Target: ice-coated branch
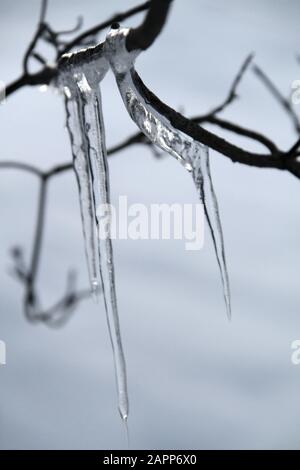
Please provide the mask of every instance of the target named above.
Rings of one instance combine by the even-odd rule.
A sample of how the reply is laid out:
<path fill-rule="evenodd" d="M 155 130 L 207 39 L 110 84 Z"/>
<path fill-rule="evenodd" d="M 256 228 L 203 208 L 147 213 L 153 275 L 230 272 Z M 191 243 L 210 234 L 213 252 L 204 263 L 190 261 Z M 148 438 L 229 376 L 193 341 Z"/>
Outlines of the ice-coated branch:
<path fill-rule="evenodd" d="M 126 42 L 126 46 L 128 51 L 138 50 L 142 50 L 144 51 L 150 47 L 156 39 L 162 30 L 165 24 L 169 11 L 171 5 L 174 0 L 152 0 L 150 3 L 150 7 L 141 25 L 137 28 L 131 29 L 127 37 Z"/>
<path fill-rule="evenodd" d="M 45 64 L 40 71 L 33 73 L 29 72 L 29 61 L 31 57 L 36 58 L 34 55 L 34 49 L 40 39 L 52 37 L 56 37 L 56 41 L 51 42 L 56 51 L 57 60 L 64 54 L 70 51 L 75 47 L 79 47 L 84 45 L 86 40 L 93 39 L 102 31 L 115 22 L 120 22 L 125 20 L 148 9 L 150 5 L 150 1 L 145 2 L 124 12 L 116 14 L 107 20 L 83 32 L 67 42 L 60 40 L 59 36 L 67 32 L 56 33 L 45 21 L 46 9 L 46 2 L 43 2 L 40 17 L 35 34 L 24 54 L 23 61 L 23 72 L 21 76 L 10 83 L 6 86 L 6 97 L 8 97 L 20 89 L 26 86 L 32 86 L 48 84 L 52 81 L 56 74 L 56 68 L 54 63 L 52 67 L 48 65 L 46 59 Z"/>
<path fill-rule="evenodd" d="M 185 117 L 160 100 L 157 96 L 148 89 L 136 72 L 134 78 L 136 84 L 140 89 L 150 105 L 169 120 L 173 127 L 186 134 L 195 140 L 207 146 L 232 160 L 232 162 L 237 162 L 261 168 L 274 168 L 288 171 L 300 179 L 300 164 L 295 158 L 295 154 L 292 155 L 288 152 L 279 151 L 267 153 L 257 153 L 246 150 L 236 145 L 231 143 L 207 130 L 194 121 Z"/>
<path fill-rule="evenodd" d="M 96 26 L 85 31 L 76 37 L 71 41 L 61 50 L 60 55 L 64 54 L 71 51 L 74 47 L 78 47 L 78 45 L 82 44 L 82 41 L 90 37 L 95 37 L 100 32 L 109 27 L 114 23 L 121 22 L 135 15 L 147 10 L 150 6 L 151 2 L 147 1 L 125 12 L 119 13 L 114 15 L 104 22 Z"/>
<path fill-rule="evenodd" d="M 300 164 L 297 159 L 299 146 L 295 144 L 290 146 L 293 151 L 284 152 L 280 150 L 271 139 L 259 132 L 251 129 L 246 129 L 238 124 L 233 123 L 216 116 L 235 100 L 237 87 L 253 59 L 251 54 L 246 59 L 234 80 L 225 101 L 205 115 L 199 116 L 197 122 L 186 119 L 167 105 L 159 104 L 161 111 L 171 115 L 174 126 L 188 132 L 193 138 L 217 151 L 232 160 L 247 165 L 262 168 L 272 168 L 288 171 L 300 179 Z M 33 86 L 50 82 L 56 75 L 56 66 L 44 65 L 38 73 L 30 73 L 28 69 L 28 62 L 30 58 L 38 59 L 34 50 L 37 42 L 40 38 L 52 38 L 52 44 L 56 50 L 58 60 L 62 54 L 71 50 L 75 47 L 80 47 L 112 23 L 122 21 L 136 14 L 149 9 L 142 24 L 137 28 L 131 30 L 127 38 L 127 49 L 131 50 L 136 48 L 145 49 L 151 45 L 164 26 L 172 0 L 153 0 L 144 3 L 126 12 L 114 15 L 106 21 L 82 33 L 69 41 L 62 41 L 59 35 L 63 33 L 55 33 L 45 22 L 45 13 L 46 9 L 44 4 L 41 16 L 44 20 L 39 22 L 37 32 L 26 51 L 24 63 L 24 74 L 6 87 L 6 95 L 8 96 L 24 86 Z M 266 147 L 269 153 L 260 153 L 250 152 L 243 148 L 233 144 L 198 125 L 206 123 L 212 124 L 227 130 L 235 134 L 244 136 L 260 143 Z M 299 135 L 299 124 L 287 101 L 265 76 L 255 68 L 256 72 L 288 112 L 294 123 L 295 128 Z M 153 93 L 151 99 L 155 100 Z"/>
<path fill-rule="evenodd" d="M 136 81 L 135 60 L 137 55 L 127 51 L 126 40 L 131 30 L 125 28 L 113 27 L 107 36 L 104 48 L 104 52 L 109 61 L 110 66 L 114 74 L 124 104 L 130 117 L 150 141 L 157 147 L 176 159 L 191 174 L 199 197 L 202 203 L 213 241 L 216 256 L 221 276 L 227 315 L 231 318 L 231 301 L 229 280 L 225 252 L 223 232 L 216 194 L 214 190 L 210 169 L 208 148 L 172 126 L 164 114 L 160 114 L 157 109 L 154 109 Z"/>

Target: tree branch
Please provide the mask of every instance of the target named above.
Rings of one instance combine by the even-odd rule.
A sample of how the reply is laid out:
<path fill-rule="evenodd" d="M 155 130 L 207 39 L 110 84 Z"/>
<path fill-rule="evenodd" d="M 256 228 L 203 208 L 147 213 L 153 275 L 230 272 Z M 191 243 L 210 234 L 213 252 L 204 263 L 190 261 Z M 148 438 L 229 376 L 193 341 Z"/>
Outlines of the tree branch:
<path fill-rule="evenodd" d="M 299 119 L 292 106 L 289 100 L 285 98 L 275 85 L 271 80 L 265 73 L 263 70 L 256 65 L 254 65 L 253 70 L 255 74 L 262 82 L 287 113 L 292 120 L 295 129 L 298 134 L 300 134 L 300 123 Z"/>
<path fill-rule="evenodd" d="M 192 119 L 196 122 L 201 123 L 205 123 L 205 122 L 213 124 L 236 134 L 249 138 L 258 142 L 265 146 L 270 152 L 275 154 L 279 152 L 279 150 L 275 143 L 274 143 L 268 138 L 260 133 L 259 132 L 247 129 L 241 126 L 215 116 L 207 116 L 206 119 L 200 118 L 202 119 Z"/>
<path fill-rule="evenodd" d="M 123 13 L 119 13 L 114 15 L 104 22 L 92 28 L 87 30 L 73 39 L 73 40 L 68 43 L 62 51 L 60 51 L 60 55 L 69 52 L 86 38 L 96 35 L 103 30 L 109 27 L 114 23 L 121 22 L 129 18 L 146 10 L 150 7 L 151 1 L 147 1 Z"/>
<path fill-rule="evenodd" d="M 69 319 L 72 313 L 79 302 L 84 299 L 90 297 L 90 290 L 86 288 L 77 292 L 71 282 L 75 275 L 67 277 L 69 278 L 66 294 L 47 310 L 41 309 L 36 291 L 36 286 L 39 266 L 41 261 L 42 249 L 42 244 L 45 228 L 45 217 L 47 206 L 47 189 L 49 180 L 53 177 L 65 172 L 73 169 L 73 164 L 70 162 L 60 165 L 55 166 L 47 171 L 43 171 L 35 166 L 21 162 L 11 161 L 2 161 L 0 164 L 0 169 L 10 169 L 24 171 L 38 177 L 40 186 L 38 201 L 37 215 L 32 246 L 31 262 L 27 270 L 24 260 L 22 248 L 17 247 L 12 250 L 12 255 L 15 261 L 13 275 L 24 285 L 24 310 L 26 318 L 32 323 L 42 322 L 48 326 L 53 327 L 60 327 Z M 145 137 L 142 133 L 138 132 L 117 145 L 108 150 L 108 155 L 113 155 L 122 150 L 132 145 L 143 143 L 147 145 L 153 145 Z"/>
<path fill-rule="evenodd" d="M 148 103 L 161 114 L 162 114 L 168 119 L 172 126 L 199 142 L 215 150 L 229 158 L 233 161 L 261 168 L 276 168 L 282 170 L 287 170 L 296 176 L 300 178 L 300 168 L 299 164 L 295 165 L 295 162 L 291 162 L 294 156 L 287 153 L 278 151 L 268 154 L 262 154 L 248 151 L 241 148 L 212 133 L 200 126 L 192 120 L 188 119 L 164 103 L 147 88 L 137 73 L 133 71 L 132 78 L 137 87 L 146 98 Z"/>
<path fill-rule="evenodd" d="M 222 112 L 226 108 L 237 98 L 237 89 L 244 75 L 253 59 L 254 55 L 250 53 L 246 58 L 238 72 L 229 90 L 228 94 L 226 98 L 222 104 L 213 109 L 208 113 L 202 117 L 203 119 L 204 120 L 213 116 L 218 113 Z"/>
<path fill-rule="evenodd" d="M 300 125 L 298 117 L 289 103 L 265 74 L 255 65 L 254 71 L 288 113 L 292 120 L 298 135 L 298 139 L 288 152 L 283 152 L 267 137 L 256 131 L 248 129 L 217 116 L 221 112 L 225 110 L 237 97 L 237 89 L 254 56 L 249 55 L 243 63 L 234 80 L 224 101 L 206 114 L 190 119 L 186 118 L 158 99 L 143 83 L 136 73 L 133 77 L 136 84 L 147 97 L 150 104 L 161 113 L 166 116 L 174 127 L 236 162 L 261 168 L 274 168 L 288 171 L 300 178 L 300 165 L 298 161 L 300 144 Z M 148 1 L 123 13 L 116 14 L 106 21 L 81 33 L 68 42 L 62 40 L 59 36 L 77 32 L 81 24 L 80 20 L 74 30 L 55 32 L 45 21 L 48 0 L 43 0 L 37 29 L 24 55 L 23 62 L 23 74 L 6 87 L 6 97 L 25 86 L 32 86 L 51 82 L 56 73 L 56 67 L 47 65 L 47 61 L 34 51 L 40 38 L 51 44 L 56 51 L 57 60 L 65 53 L 70 51 L 75 47 L 85 46 L 94 42 L 97 34 L 115 22 L 120 22 L 138 13 L 149 10 L 140 26 L 129 31 L 125 45 L 129 51 L 137 49 L 145 50 L 151 46 L 164 27 L 173 0 L 156 0 Z M 71 162 L 55 166 L 47 171 L 43 171 L 32 165 L 20 162 L 4 161 L 0 163 L 0 169 L 13 169 L 25 171 L 38 177 L 40 184 L 40 190 L 30 267 L 26 269 L 21 250 L 17 248 L 12 251 L 15 262 L 14 274 L 25 286 L 24 307 L 27 318 L 31 321 L 42 321 L 50 326 L 60 326 L 67 319 L 78 302 L 91 294 L 88 289 L 76 292 L 74 286 L 74 277 L 71 273 L 68 277 L 66 294 L 47 310 L 40 309 L 36 292 L 36 283 L 41 256 L 45 221 L 47 186 L 50 178 L 74 168 Z M 258 153 L 250 152 L 223 139 L 200 126 L 205 123 L 212 124 L 260 143 L 268 149 L 269 153 Z M 108 150 L 108 155 L 112 155 L 132 145 L 141 144 L 154 148 L 152 144 L 142 132 L 138 132 Z M 38 73 L 29 73 L 29 60 L 33 58 L 43 65 Z"/>
<path fill-rule="evenodd" d="M 131 29 L 126 39 L 126 47 L 128 51 L 137 50 L 142 50 L 144 51 L 150 47 L 156 39 L 162 30 L 165 24 L 169 11 L 171 5 L 173 0 L 152 0 L 150 3 L 150 7 L 141 25 L 137 28 Z"/>

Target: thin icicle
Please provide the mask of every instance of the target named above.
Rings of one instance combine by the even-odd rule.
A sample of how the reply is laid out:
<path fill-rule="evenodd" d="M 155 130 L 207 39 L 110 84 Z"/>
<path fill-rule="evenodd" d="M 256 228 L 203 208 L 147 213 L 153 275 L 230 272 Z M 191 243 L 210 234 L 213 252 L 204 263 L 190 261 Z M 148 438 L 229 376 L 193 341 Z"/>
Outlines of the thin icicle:
<path fill-rule="evenodd" d="M 108 208 L 110 203 L 109 177 L 105 141 L 105 135 L 99 85 L 108 68 L 108 62 L 103 58 L 94 66 L 74 67 L 67 79 L 72 82 L 69 88 L 75 89 L 70 100 L 67 92 L 67 105 L 73 104 L 67 109 L 73 124 L 70 134 L 72 147 L 74 146 L 74 133 L 80 141 L 80 151 L 78 152 L 78 143 L 75 147 L 77 151 L 85 162 L 83 179 L 86 183 L 89 205 L 82 204 L 84 212 L 83 223 L 92 222 L 93 229 L 91 238 L 86 240 L 88 256 L 88 264 L 94 268 L 95 262 L 97 256 L 97 274 L 100 278 L 103 291 L 108 327 L 113 350 L 118 396 L 118 404 L 120 413 L 123 420 L 127 420 L 129 410 L 125 359 L 122 345 L 117 305 L 112 245 L 110 235 L 110 215 L 106 213 L 105 226 L 101 218 L 102 213 L 97 211 L 98 207 Z M 91 242 L 95 236 L 97 240 L 97 249 Z"/>
<path fill-rule="evenodd" d="M 203 202 L 205 214 L 208 224 L 213 242 L 217 260 L 221 276 L 223 291 L 227 314 L 228 318 L 231 319 L 231 303 L 229 281 L 225 255 L 223 233 L 219 211 L 217 199 L 214 189 L 210 170 L 209 153 L 209 148 L 198 143 L 198 148 L 195 152 L 193 162 L 193 179 L 200 198 Z"/>
<path fill-rule="evenodd" d="M 231 317 L 230 290 L 226 264 L 223 235 L 216 196 L 213 188 L 209 165 L 208 149 L 184 133 L 173 127 L 169 120 L 150 104 L 143 92 L 143 88 L 134 67 L 135 60 L 140 51 L 128 52 L 126 48 L 126 39 L 129 29 L 122 28 L 114 29 L 110 30 L 106 40 L 105 47 L 106 54 L 116 78 L 119 89 L 125 105 L 131 117 L 145 135 L 156 145 L 173 156 L 193 175 L 193 179 L 200 197 L 204 205 L 205 213 L 213 241 L 221 276 L 226 307 L 228 317 Z"/>
<path fill-rule="evenodd" d="M 70 138 L 73 158 L 73 165 L 77 180 L 79 191 L 80 208 L 85 245 L 85 250 L 89 275 L 91 291 L 94 297 L 97 298 L 99 294 L 101 283 L 98 264 L 98 252 L 97 237 L 94 220 L 95 216 L 89 166 L 86 157 L 87 148 L 86 147 L 86 140 L 84 136 L 84 130 L 82 127 L 82 104 L 79 92 L 75 87 L 72 77 L 68 77 L 67 85 L 65 85 L 65 105 L 67 120 L 66 119 L 68 133 Z"/>

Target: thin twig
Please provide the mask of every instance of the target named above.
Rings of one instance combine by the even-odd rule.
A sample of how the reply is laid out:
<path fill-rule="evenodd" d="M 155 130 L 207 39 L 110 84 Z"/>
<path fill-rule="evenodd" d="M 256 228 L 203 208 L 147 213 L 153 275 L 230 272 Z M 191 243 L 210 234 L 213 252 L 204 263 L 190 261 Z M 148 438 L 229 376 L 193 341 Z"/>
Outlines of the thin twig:
<path fill-rule="evenodd" d="M 231 86 L 228 94 L 226 98 L 222 104 L 214 108 L 208 113 L 202 117 L 204 121 L 207 117 L 210 117 L 221 112 L 226 108 L 237 98 L 237 94 L 236 92 L 239 85 L 252 60 L 253 60 L 254 54 L 249 54 L 246 58 L 236 76 Z"/>
<path fill-rule="evenodd" d="M 36 223 L 35 236 L 33 244 L 33 249 L 31 258 L 30 269 L 30 282 L 33 284 L 36 280 L 41 252 L 43 235 L 45 227 L 45 213 L 47 197 L 47 179 L 41 178 L 40 182 L 40 186 L 38 202 L 38 210 Z"/>
<path fill-rule="evenodd" d="M 243 136 L 258 142 L 266 147 L 271 153 L 276 154 L 280 152 L 278 148 L 275 143 L 265 136 L 259 132 L 248 129 L 224 119 L 214 116 L 209 117 L 208 115 L 204 121 L 202 118 L 200 120 L 194 119 L 193 120 L 198 123 L 202 122 L 203 123 L 207 122 L 218 126 L 231 132 L 235 134 Z"/>
<path fill-rule="evenodd" d="M 6 97 L 8 97 L 20 89 L 26 86 L 33 86 L 45 84 L 49 84 L 53 79 L 56 73 L 55 66 L 51 66 L 47 65 L 38 72 L 32 74 L 29 72 L 28 65 L 29 60 L 39 39 L 42 35 L 46 27 L 45 23 L 39 23 L 33 38 L 25 52 L 23 60 L 23 74 L 18 78 L 6 86 Z M 108 20 L 97 25 L 92 28 L 88 29 L 65 44 L 64 47 L 57 51 L 57 61 L 61 55 L 68 52 L 80 44 L 86 39 L 96 35 L 100 32 L 108 27 L 115 22 L 121 22 L 148 9 L 151 2 L 147 1 L 125 12 L 116 14 L 111 17 Z"/>
<path fill-rule="evenodd" d="M 48 0 L 42 0 L 41 5 L 40 19 L 39 22 L 40 24 L 45 22 L 47 9 L 48 5 Z"/>

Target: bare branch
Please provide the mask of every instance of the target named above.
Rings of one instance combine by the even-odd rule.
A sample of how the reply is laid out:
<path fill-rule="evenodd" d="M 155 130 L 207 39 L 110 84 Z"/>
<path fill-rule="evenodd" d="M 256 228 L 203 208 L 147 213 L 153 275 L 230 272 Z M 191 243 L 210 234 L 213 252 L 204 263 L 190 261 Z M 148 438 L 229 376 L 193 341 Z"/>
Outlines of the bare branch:
<path fill-rule="evenodd" d="M 40 19 L 39 22 L 40 24 L 45 22 L 46 15 L 48 4 L 48 0 L 42 0 L 41 5 Z"/>
<path fill-rule="evenodd" d="M 210 117 L 216 114 L 221 112 L 237 98 L 237 94 L 236 92 L 238 87 L 254 56 L 253 54 L 249 54 L 251 55 L 247 56 L 236 76 L 233 82 L 229 91 L 228 95 L 222 104 L 213 109 L 206 115 L 202 116 L 204 121 L 206 117 Z"/>
<path fill-rule="evenodd" d="M 43 234 L 45 226 L 45 214 L 47 195 L 47 179 L 42 178 L 40 182 L 40 188 L 38 202 L 38 208 L 36 224 L 35 232 L 35 236 L 33 244 L 33 249 L 31 257 L 29 282 L 32 286 L 36 279 L 38 270 L 41 251 Z"/>
<path fill-rule="evenodd" d="M 296 154 L 296 158 L 298 155 L 297 151 L 299 150 L 300 144 L 300 136 L 299 138 L 296 142 L 291 148 L 288 152 L 288 155 L 292 157 L 292 156 Z"/>
<path fill-rule="evenodd" d="M 292 120 L 295 129 L 298 134 L 300 133 L 300 123 L 299 119 L 292 106 L 289 100 L 285 98 L 275 85 L 271 80 L 265 73 L 263 70 L 256 65 L 254 65 L 253 70 L 255 74 L 262 82 L 271 93 L 275 99 L 279 102 L 288 115 Z"/>
<path fill-rule="evenodd" d="M 249 138 L 258 142 L 265 146 L 270 152 L 275 154 L 279 152 L 279 150 L 275 143 L 274 143 L 268 138 L 259 132 L 248 129 L 236 124 L 232 123 L 227 120 L 214 116 L 207 116 L 206 119 L 201 118 L 200 120 L 192 119 L 196 122 L 201 123 L 207 122 L 219 126 L 219 127 L 230 131 L 236 134 Z"/>
<path fill-rule="evenodd" d="M 9 169 L 20 170 L 28 172 L 34 174 L 39 177 L 43 177 L 43 172 L 35 166 L 25 163 L 13 161 L 1 161 L 0 164 L 0 169 Z"/>

